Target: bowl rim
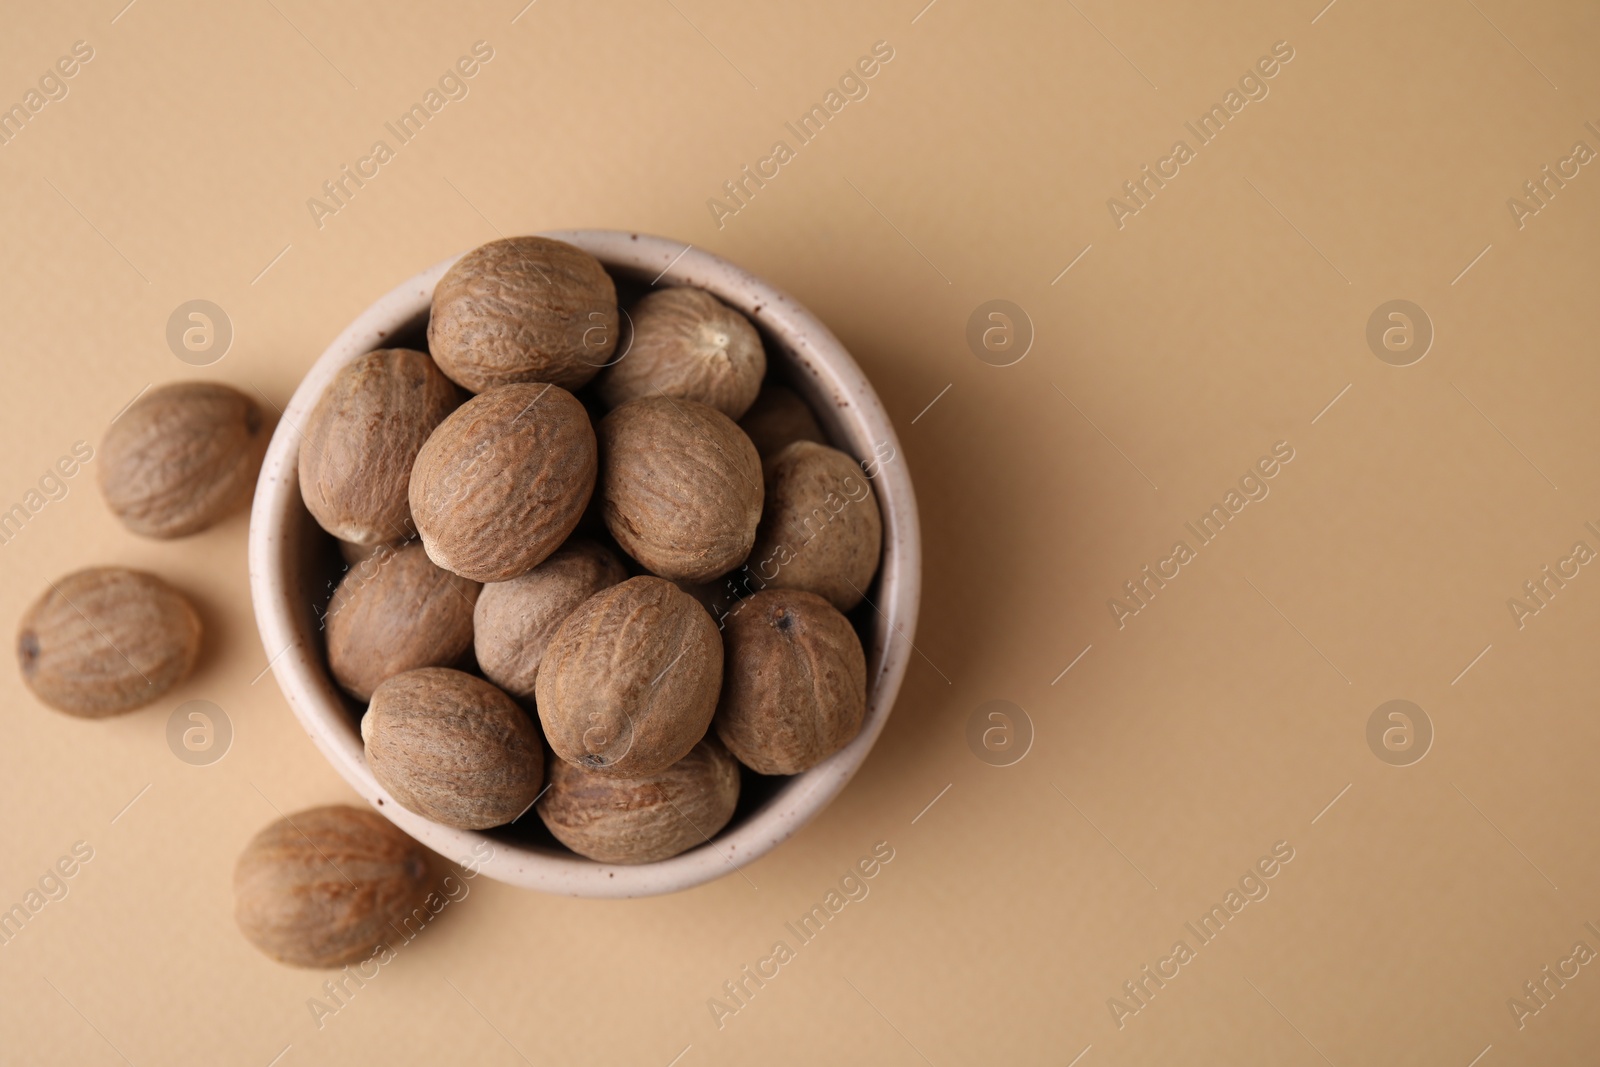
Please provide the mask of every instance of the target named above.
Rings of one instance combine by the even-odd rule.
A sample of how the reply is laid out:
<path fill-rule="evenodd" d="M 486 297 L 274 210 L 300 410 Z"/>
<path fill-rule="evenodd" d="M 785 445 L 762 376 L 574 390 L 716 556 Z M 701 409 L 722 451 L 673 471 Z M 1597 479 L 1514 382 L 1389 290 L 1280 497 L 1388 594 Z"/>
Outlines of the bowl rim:
<path fill-rule="evenodd" d="M 308 520 L 298 483 L 299 428 L 343 364 L 426 322 L 435 283 L 461 256 L 451 256 L 404 281 L 365 309 L 320 355 L 296 389 L 268 445 L 252 504 L 248 542 L 250 587 L 259 633 L 275 679 L 299 722 L 342 778 L 381 814 L 418 841 L 465 868 L 509 884 L 565 895 L 598 898 L 626 898 L 677 892 L 732 873 L 791 837 L 833 800 L 858 770 L 886 724 L 908 667 L 920 604 L 921 552 L 917 505 L 905 456 L 888 414 L 855 360 L 827 328 L 793 298 L 733 263 L 685 242 L 632 231 L 578 229 L 541 232 L 590 252 L 613 274 L 649 280 L 650 286 L 691 285 L 708 290 L 752 319 L 766 334 L 769 358 L 786 368 L 789 384 L 805 397 L 829 434 L 830 443 L 878 467 L 870 476 L 883 520 L 884 544 L 868 645 L 867 715 L 859 736 L 821 764 L 786 781 L 764 804 L 706 843 L 668 859 L 640 865 L 616 865 L 552 853 L 478 832 L 445 827 L 401 807 L 377 782 L 366 763 L 360 736 L 315 647 L 303 639 L 304 597 L 295 591 L 300 535 Z"/>

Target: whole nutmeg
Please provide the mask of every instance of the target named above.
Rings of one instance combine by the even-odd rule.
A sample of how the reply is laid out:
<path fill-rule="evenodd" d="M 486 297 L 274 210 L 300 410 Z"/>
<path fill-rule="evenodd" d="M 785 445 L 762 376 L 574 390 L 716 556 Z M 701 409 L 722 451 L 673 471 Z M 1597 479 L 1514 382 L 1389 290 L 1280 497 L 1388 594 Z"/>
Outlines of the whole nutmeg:
<path fill-rule="evenodd" d="M 762 509 L 762 477 L 759 458 L 751 442 L 726 415 L 698 402 L 657 396 L 630 401 L 613 410 L 600 423 L 602 507 L 606 525 L 621 547 L 653 573 L 669 579 L 702 583 L 740 564 L 750 551 Z"/>
<path fill-rule="evenodd" d="M 379 686 L 360 725 L 368 762 L 376 779 L 404 808 L 444 825 L 464 829 L 484 829 L 512 822 L 536 800 L 543 782 L 544 747 L 533 721 L 509 696 L 476 676 L 445 668 L 424 668 L 397 675 Z"/>
<path fill-rule="evenodd" d="M 363 702 L 387 679 L 414 668 L 456 665 L 473 643 L 473 610 L 481 585 L 434 565 L 420 544 L 409 543 L 397 548 L 387 548 L 349 569 L 336 588 L 323 619 L 330 670 L 340 687 Z"/>
<path fill-rule="evenodd" d="M 404 540 L 415 532 L 408 501 L 409 476 L 418 451 L 438 424 L 465 399 L 425 353 L 400 348 L 369 352 L 345 364 L 325 389 L 304 425 L 298 459 L 299 488 L 307 508 L 323 529 L 345 542 L 367 545 Z"/>
<path fill-rule="evenodd" d="M 641 575 L 604 590 L 583 603 L 561 625 L 545 650 L 536 685 L 537 708 L 548 742 L 557 756 L 603 775 L 636 777 L 658 773 L 686 755 L 705 734 L 715 710 L 722 679 L 723 647 L 717 628 L 700 604 L 667 580 Z"/>
<path fill-rule="evenodd" d="M 242 933 L 259 951 L 280 962 L 307 968 L 335 968 L 367 958 L 414 916 L 425 923 L 432 913 L 424 907 L 429 894 L 430 871 L 427 851 L 374 811 L 339 805 L 310 809 L 272 823 L 255 836 L 240 855 L 234 870 L 235 920 Z"/>
<path fill-rule="evenodd" d="M 101 718 L 126 712 L 154 702 L 189 675 L 199 654 L 201 620 L 186 598 L 157 576 L 135 570 L 107 567 L 80 570 L 57 581 L 23 615 L 17 635 L 17 652 L 21 676 L 37 697 L 58 710 L 83 718 Z"/>
<path fill-rule="evenodd" d="M 549 382 L 574 390 L 587 383 L 610 359 L 617 343 L 618 315 L 614 283 L 597 259 L 568 243 L 540 237 L 522 236 L 493 241 L 467 253 L 436 284 L 428 330 L 429 347 L 441 369 L 454 381 L 475 393 L 512 382 Z"/>
<path fill-rule="evenodd" d="M 502 581 L 526 573 L 559 547 L 578 524 L 593 493 L 597 475 L 596 435 L 583 406 L 572 394 L 554 384 L 522 383 L 494 388 L 470 400 L 441 423 L 421 449 L 410 476 L 410 508 L 429 556 L 442 567 L 480 582 Z"/>
<path fill-rule="evenodd" d="M 793 442 L 801 440 L 826 443 L 826 438 L 812 410 L 796 393 L 784 386 L 769 385 L 762 388 L 752 405 L 739 421 L 739 425 L 751 439 L 761 457 L 765 460 Z"/>
<path fill-rule="evenodd" d="M 253 400 L 234 388 L 217 383 L 180 382 L 158 388 L 139 398 L 111 423 L 100 452 L 99 484 L 106 503 L 130 531 L 143 536 L 165 539 L 189 535 L 211 526 L 244 501 L 253 483 L 266 443 L 261 411 Z"/>
<path fill-rule="evenodd" d="M 796 590 L 765 590 L 742 602 L 725 620 L 724 633 L 727 661 L 723 688 L 714 727 L 717 734 L 737 759 L 760 774 L 794 775 L 809 769 L 847 744 L 860 732 L 866 709 L 866 664 L 860 639 L 847 619 L 822 597 Z"/>
<path fill-rule="evenodd" d="M 478 598 L 473 617 L 474 646 L 479 667 L 489 680 L 515 697 L 533 700 L 536 680 L 547 645 L 563 621 L 589 597 L 628 578 L 625 568 L 610 550 L 592 541 L 575 538 L 526 574 L 506 581 L 486 584 Z"/>
<path fill-rule="evenodd" d="M 837 449 L 805 441 L 790 444 L 767 461 L 764 512 L 748 564 L 770 588 L 800 589 L 820 595 L 844 612 L 860 603 L 877 569 L 881 557 L 882 521 L 872 488 L 855 461 Z"/>
<path fill-rule="evenodd" d="M 737 804 L 741 779 L 737 762 L 715 738 L 709 737 L 694 746 L 688 755 L 658 773 L 639 777 L 607 777 L 555 758 L 550 762 L 550 785 L 535 807 L 544 823 L 558 840 L 584 857 L 611 864 L 643 864 L 668 858 L 709 840 L 727 824 Z"/>
<path fill-rule="evenodd" d="M 681 286 L 649 292 L 632 310 L 633 339 L 625 354 L 604 370 L 597 383 L 601 401 L 612 407 L 640 397 L 658 395 L 699 401 L 737 420 L 754 402 L 766 371 L 766 358 L 759 333 L 745 317 L 704 290 Z"/>

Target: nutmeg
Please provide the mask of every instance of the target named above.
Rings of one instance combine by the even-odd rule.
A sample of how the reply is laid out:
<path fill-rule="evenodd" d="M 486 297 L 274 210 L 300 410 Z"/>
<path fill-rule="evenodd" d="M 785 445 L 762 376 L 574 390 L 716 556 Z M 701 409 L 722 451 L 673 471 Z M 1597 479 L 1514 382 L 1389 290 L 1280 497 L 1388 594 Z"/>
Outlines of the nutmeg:
<path fill-rule="evenodd" d="M 330 670 L 340 687 L 364 702 L 383 681 L 399 673 L 423 667 L 448 666 L 458 663 L 472 644 L 474 607 L 481 585 L 434 565 L 421 545 L 413 542 L 397 548 L 387 548 L 352 566 L 336 588 L 323 620 Z"/>
<path fill-rule="evenodd" d="M 759 773 L 773 775 L 797 774 L 809 769 L 846 745 L 862 728 L 866 705 L 866 665 L 860 639 L 847 619 L 822 597 L 796 590 L 765 590 L 744 601 L 724 619 L 726 665 L 724 683 L 714 727 L 716 733 L 738 760 Z"/>
<path fill-rule="evenodd" d="M 549 787 L 535 807 L 554 837 L 580 855 L 608 864 L 642 864 L 666 859 L 710 840 L 727 824 L 736 809 L 740 784 L 738 763 L 714 737 L 707 737 L 681 759 L 656 774 L 637 777 L 615 777 L 598 774 L 557 758 L 549 763 Z"/>
<path fill-rule="evenodd" d="M 715 710 L 722 679 L 723 647 L 718 630 L 701 604 L 669 582 L 650 576 L 638 576 L 597 593 L 568 616 L 547 646 L 536 683 L 536 705 L 548 742 L 557 756 L 603 775 L 634 777 L 658 773 L 686 755 L 704 735 Z"/>
<path fill-rule="evenodd" d="M 562 544 L 580 520 L 594 490 L 597 473 L 596 436 L 581 402 L 563 388 L 540 383 L 521 383 L 492 388 L 464 404 L 441 423 L 420 450 L 410 478 L 409 495 L 411 511 L 429 556 L 442 567 L 479 582 L 503 581 L 529 571 Z"/>
<path fill-rule="evenodd" d="M 131 532 L 144 536 L 163 539 L 182 537 L 208 528 L 244 502 L 253 485 L 266 443 L 262 414 L 254 400 L 234 388 L 218 383 L 180 382 L 150 390 L 116 418 L 106 434 L 100 454 L 99 484 L 107 505 Z"/>
<path fill-rule="evenodd" d="M 321 527 L 343 541 L 366 545 L 403 540 L 415 532 L 408 501 L 409 476 L 418 452 L 438 424 L 466 398 L 425 353 L 402 349 L 387 349 L 366 353 L 345 364 L 326 387 L 303 426 L 298 457 L 299 484 L 304 502 Z"/>
<path fill-rule="evenodd" d="M 508 695 L 478 677 L 446 668 L 423 668 L 392 677 L 376 689 L 360 726 L 368 763 L 377 781 L 405 808 L 449 827 L 482 830 L 512 822 L 535 801 L 543 782 L 544 746 L 530 717 Z"/>
<path fill-rule="evenodd" d="M 106 566 L 77 571 L 55 582 L 23 615 L 17 635 L 17 654 L 22 678 L 38 698 L 58 710 L 83 718 L 100 718 L 127 712 L 155 701 L 188 676 L 199 654 L 202 623 L 187 599 L 157 576 L 134 570 Z"/>
<path fill-rule="evenodd" d="M 575 538 L 526 574 L 510 580 L 485 584 L 478 598 L 473 617 L 474 646 L 479 667 L 489 680 L 515 697 L 533 700 L 537 676 L 546 646 L 563 621 L 589 597 L 628 578 L 626 569 L 611 551 L 596 542 Z"/>
<path fill-rule="evenodd" d="M 826 443 L 826 438 L 812 410 L 795 392 L 785 386 L 769 385 L 763 387 L 750 407 L 739 421 L 739 426 L 749 437 L 764 461 L 791 443 L 801 440 Z"/>
<path fill-rule="evenodd" d="M 842 451 L 803 440 L 787 446 L 767 461 L 764 511 L 748 565 L 769 588 L 801 589 L 821 595 L 844 612 L 860 603 L 878 567 L 881 555 L 882 521 L 871 485 L 856 462 Z"/>
<path fill-rule="evenodd" d="M 419 911 L 424 922 L 434 909 L 423 909 L 429 894 L 430 871 L 427 851 L 375 812 L 342 805 L 310 809 L 272 823 L 254 837 L 239 857 L 234 870 L 235 920 L 242 933 L 259 951 L 280 962 L 308 968 L 335 968 L 367 958 Z"/>
<path fill-rule="evenodd" d="M 608 414 L 600 424 L 602 506 L 606 525 L 623 550 L 655 574 L 671 579 L 702 583 L 739 565 L 750 551 L 762 510 L 762 477 L 759 457 L 749 440 L 727 416 L 698 402 L 659 396 L 628 401 Z"/>
<path fill-rule="evenodd" d="M 678 287 L 651 291 L 630 310 L 634 336 L 626 352 L 601 373 L 596 387 L 603 402 L 613 407 L 637 398 L 656 395 L 699 401 L 737 420 L 754 402 L 766 370 L 766 358 L 759 333 L 745 317 L 702 289 Z"/>
<path fill-rule="evenodd" d="M 596 258 L 570 244 L 542 237 L 520 236 L 490 242 L 466 254 L 451 267 L 436 285 L 428 331 L 429 347 L 440 368 L 453 380 L 474 393 L 514 382 L 550 382 L 572 390 L 583 386 L 610 360 L 618 338 L 618 315 L 614 282 Z"/>

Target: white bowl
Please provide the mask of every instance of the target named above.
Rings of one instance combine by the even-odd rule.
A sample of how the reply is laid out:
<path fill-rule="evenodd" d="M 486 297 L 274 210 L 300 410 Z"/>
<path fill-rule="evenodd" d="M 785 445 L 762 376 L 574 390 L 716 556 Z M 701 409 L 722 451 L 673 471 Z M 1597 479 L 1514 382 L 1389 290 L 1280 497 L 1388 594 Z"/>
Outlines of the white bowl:
<path fill-rule="evenodd" d="M 267 452 L 252 507 L 248 552 L 251 589 L 260 634 L 277 682 L 304 728 L 342 776 L 393 823 L 429 848 L 499 881 L 549 892 L 588 897 L 634 897 L 678 891 L 722 876 L 762 855 L 799 830 L 840 792 L 866 757 L 885 724 L 907 668 L 920 600 L 920 535 L 914 492 L 893 426 L 873 389 L 851 356 L 825 326 L 787 295 L 727 261 L 674 240 L 619 231 L 577 230 L 546 233 L 594 254 L 613 275 L 649 285 L 697 285 L 739 309 L 762 329 L 771 361 L 810 404 L 835 446 L 874 466 L 872 482 L 883 517 L 884 543 L 880 573 L 869 594 L 867 715 L 859 737 L 819 766 L 778 783 L 753 811 L 743 803 L 733 822 L 708 843 L 663 861 L 633 866 L 600 864 L 555 846 L 518 840 L 516 830 L 467 831 L 443 826 L 403 808 L 378 784 L 366 762 L 359 727 L 360 708 L 341 693 L 328 674 L 316 609 L 331 573 L 321 564 L 328 543 L 303 504 L 297 473 L 300 432 L 317 400 L 341 366 L 362 353 L 408 341 L 420 349 L 435 284 L 456 259 L 435 264 L 380 298 L 351 323 L 315 363 L 290 401 Z"/>

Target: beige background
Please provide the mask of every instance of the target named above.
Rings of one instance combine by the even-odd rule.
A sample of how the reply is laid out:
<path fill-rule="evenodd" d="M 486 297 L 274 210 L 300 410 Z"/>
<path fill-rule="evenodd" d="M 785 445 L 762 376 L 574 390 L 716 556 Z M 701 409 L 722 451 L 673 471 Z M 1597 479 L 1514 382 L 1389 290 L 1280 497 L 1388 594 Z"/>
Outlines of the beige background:
<path fill-rule="evenodd" d="M 79 39 L 95 56 L 0 155 L 0 273 L 4 286 L 0 507 L 17 503 L 78 439 L 97 445 L 110 419 L 147 384 L 188 377 L 227 381 L 282 405 L 316 355 L 367 302 L 419 268 L 501 233 L 599 225 L 669 234 L 740 262 L 798 296 L 853 349 L 897 422 L 921 498 L 927 566 L 917 654 L 887 733 L 847 793 L 796 839 L 739 875 L 667 899 L 595 903 L 539 896 L 482 880 L 319 1030 L 307 1006 L 324 977 L 267 963 L 232 928 L 229 871 L 242 842 L 281 811 L 352 797 L 289 714 L 265 667 L 247 596 L 244 514 L 196 538 L 159 544 L 126 535 L 98 500 L 93 462 L 1 549 L 3 617 L 14 620 L 49 578 L 95 562 L 145 566 L 194 594 L 210 629 L 202 668 L 162 704 L 109 723 L 78 723 L 42 708 L 4 671 L 0 904 L 10 906 L 77 840 L 95 856 L 0 954 L 0 1061 L 33 1064 L 481 1062 L 598 1064 L 881 1063 L 1584 1064 L 1597 1057 L 1600 963 L 1586 966 L 1519 1030 L 1506 1002 L 1600 924 L 1595 701 L 1600 568 L 1587 567 L 1519 630 L 1506 601 L 1600 523 L 1594 299 L 1600 172 L 1587 165 L 1520 231 L 1505 202 L 1600 124 L 1600 10 L 1574 0 L 1203 4 L 731 3 L 715 0 L 437 4 L 101 0 L 8 8 L 0 41 L 0 102 L 10 104 Z M 321 230 L 305 204 L 478 39 L 495 49 L 463 100 L 451 103 Z M 879 840 L 896 854 L 857 902 L 719 1030 L 706 1005 Z M 880 39 L 895 56 L 837 118 L 721 229 L 705 204 Z M 1106 604 L 1279 440 L 1296 454 L 1254 502 L 1120 630 Z M 1295 58 L 1120 231 L 1105 203 L 1281 40 Z M 1269 887 L 1119 1030 L 1106 1005 L 1280 840 L 1296 851 Z M 167 316 L 193 297 L 217 301 L 237 331 L 226 358 L 196 371 L 167 350 Z M 1372 310 L 1397 297 L 1420 304 L 1437 333 L 1427 357 L 1403 369 L 1379 362 L 1364 338 Z M 167 715 L 189 698 L 222 706 L 237 732 L 225 760 L 193 768 L 167 750 Z M 1024 307 L 1037 336 L 1025 360 L 997 369 L 967 349 L 967 317 L 992 297 Z M 1037 737 L 1021 763 L 987 766 L 965 744 L 968 717 L 994 698 L 1026 708 Z M 1367 747 L 1368 716 L 1396 697 L 1420 704 L 1436 733 L 1422 762 L 1390 767 Z"/>

